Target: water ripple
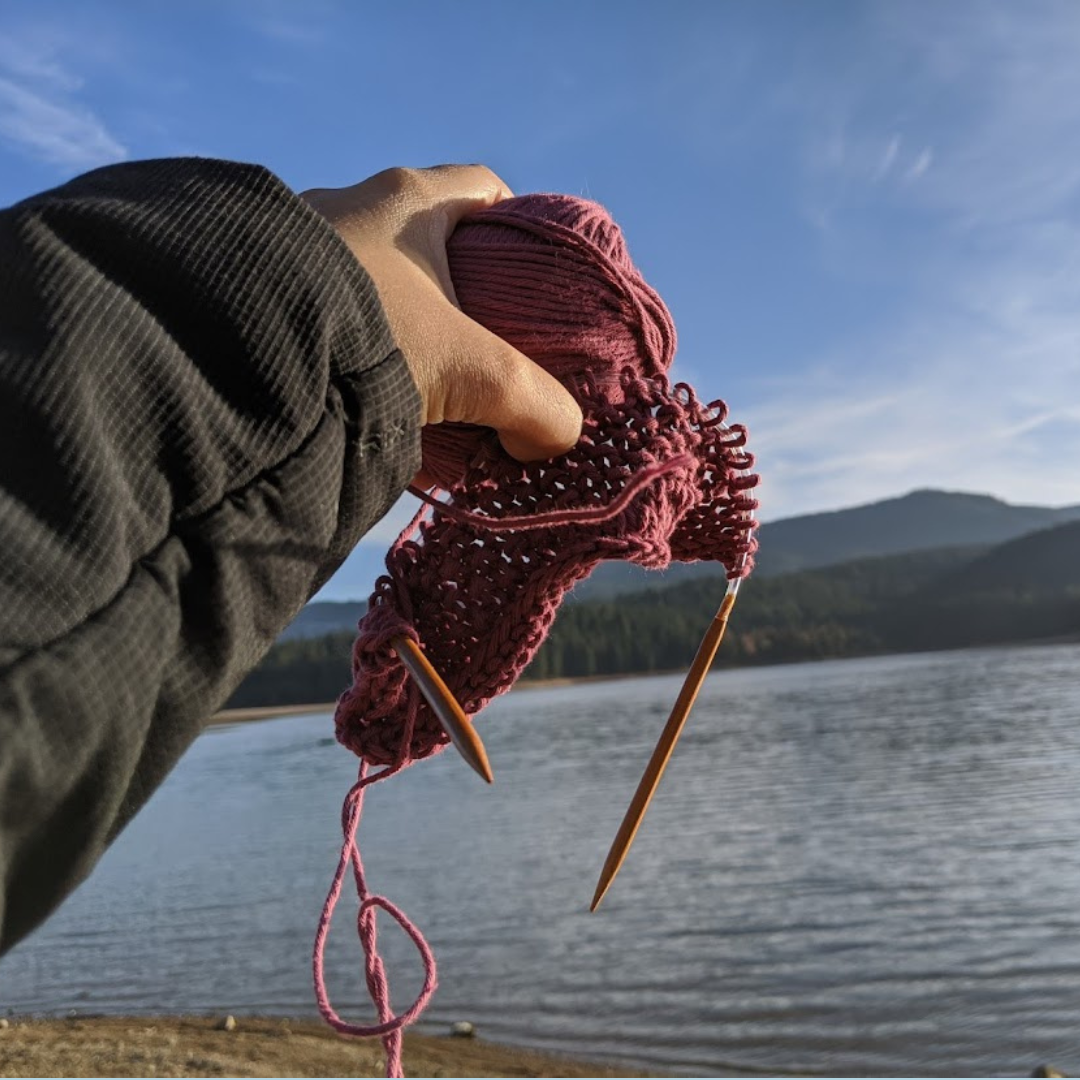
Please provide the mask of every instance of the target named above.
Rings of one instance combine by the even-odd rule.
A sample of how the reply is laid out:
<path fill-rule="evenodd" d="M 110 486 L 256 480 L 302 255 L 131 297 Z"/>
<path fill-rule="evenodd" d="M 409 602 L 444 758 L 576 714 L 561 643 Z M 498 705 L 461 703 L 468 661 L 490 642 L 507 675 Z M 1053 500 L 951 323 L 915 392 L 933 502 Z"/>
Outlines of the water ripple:
<path fill-rule="evenodd" d="M 361 837 L 372 880 L 425 927 L 439 956 L 441 984 L 428 1024 L 469 1017 L 490 1037 L 601 1057 L 623 1057 L 691 1075 L 1021 1075 L 1043 1059 L 1080 1071 L 1076 1018 L 1080 1011 L 1080 648 L 1064 646 L 895 657 L 729 672 L 712 676 L 626 868 L 598 916 L 585 911 L 597 870 L 679 684 L 675 677 L 522 692 L 496 704 L 479 722 L 499 781 L 486 791 L 449 755 L 424 764 L 372 792 Z M 21 1012 L 250 1012 L 310 1015 L 309 952 L 316 916 L 334 863 L 339 802 L 355 771 L 353 759 L 331 743 L 331 718 L 308 717 L 219 730 L 201 740 L 74 898 L 0 966 L 3 1006 Z M 348 913 L 332 933 L 328 974 L 335 999 L 348 1014 L 366 1017 Z M 390 928 L 383 939 L 398 1001 L 415 993 L 421 978 L 411 946 Z"/>

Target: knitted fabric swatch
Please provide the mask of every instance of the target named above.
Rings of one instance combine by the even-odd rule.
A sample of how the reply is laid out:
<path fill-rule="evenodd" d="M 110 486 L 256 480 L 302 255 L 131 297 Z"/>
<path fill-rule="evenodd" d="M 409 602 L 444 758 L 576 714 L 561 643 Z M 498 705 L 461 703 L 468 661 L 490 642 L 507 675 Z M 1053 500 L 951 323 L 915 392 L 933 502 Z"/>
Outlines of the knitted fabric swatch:
<path fill-rule="evenodd" d="M 512 686 L 540 646 L 567 591 L 606 559 L 624 559 L 658 570 L 673 561 L 718 560 L 732 579 L 746 576 L 753 567 L 756 477 L 743 426 L 727 424 L 724 403 L 700 403 L 691 387 L 667 382 L 677 340 L 670 313 L 631 262 L 621 233 L 606 211 L 591 202 L 560 195 L 532 195 L 503 202 L 462 222 L 447 246 L 452 279 L 462 310 L 555 375 L 577 398 L 585 415 L 582 436 L 574 449 L 556 460 L 522 465 L 508 456 L 490 429 L 448 423 L 423 430 L 424 465 L 446 495 L 444 501 L 416 491 L 426 503 L 389 552 L 354 647 L 354 684 L 340 698 L 335 719 L 338 739 L 361 758 L 360 778 L 346 800 L 342 822 L 345 842 L 314 950 L 316 989 L 322 1015 L 343 1033 L 385 1036 L 388 1075 L 400 1075 L 401 1028 L 419 1014 L 435 986 L 434 959 L 416 928 L 385 898 L 368 893 L 354 837 L 366 786 L 444 748 L 449 740 L 390 645 L 400 636 L 417 640 L 467 714 L 474 714 Z M 334 905 L 350 864 L 357 881 L 368 984 L 379 1011 L 379 1024 L 365 1028 L 347 1024 L 332 1010 L 322 982 L 322 953 Z M 378 906 L 389 912 L 416 943 L 426 968 L 425 989 L 409 1009 L 395 1018 L 375 943 L 374 916 Z"/>
<path fill-rule="evenodd" d="M 540 195 L 512 199 L 474 216 L 455 231 L 448 246 L 451 275 L 463 310 L 559 378 L 579 400 L 586 420 L 578 446 L 555 461 L 523 465 L 508 457 L 490 430 L 446 423 L 424 431 L 424 463 L 450 497 L 445 507 L 431 508 L 392 546 L 353 651 L 355 682 L 339 701 L 336 718 L 338 739 L 372 764 L 392 764 L 423 758 L 447 745 L 447 738 L 389 644 L 398 635 L 415 638 L 467 713 L 474 714 L 514 684 L 546 636 L 565 593 L 605 559 L 624 559 L 658 570 L 673 561 L 717 560 L 733 578 L 750 573 L 754 547 L 751 490 L 757 483 L 742 426 L 727 427 L 724 403 L 701 404 L 686 384 L 670 387 L 665 375 L 675 355 L 675 329 L 668 310 L 631 263 L 620 230 L 601 207 L 568 196 Z"/>

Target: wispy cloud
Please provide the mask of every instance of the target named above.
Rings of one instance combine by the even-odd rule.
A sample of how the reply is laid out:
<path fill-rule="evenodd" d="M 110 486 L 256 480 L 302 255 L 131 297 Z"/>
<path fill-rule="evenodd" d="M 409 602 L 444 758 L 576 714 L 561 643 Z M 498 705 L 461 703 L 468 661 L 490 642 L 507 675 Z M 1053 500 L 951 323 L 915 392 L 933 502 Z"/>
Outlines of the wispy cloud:
<path fill-rule="evenodd" d="M 82 85 L 82 80 L 60 64 L 55 57 L 56 46 L 39 33 L 35 34 L 25 34 L 18 37 L 0 35 L 0 67 L 13 77 L 22 78 L 63 91 L 75 91 Z"/>
<path fill-rule="evenodd" d="M 1080 8 L 1071 3 L 1043 2 L 1023 7 L 1000 3 L 958 3 L 918 8 L 877 5 L 859 56 L 830 68 L 814 66 L 796 72 L 783 100 L 789 111 L 802 115 L 808 177 L 822 194 L 861 198 L 859 187 L 889 177 L 916 179 L 933 172 L 934 182 L 919 185 L 920 204 L 954 214 L 957 222 L 973 228 L 1008 223 L 1059 207 L 1080 188 L 1080 156 L 1076 152 L 1080 130 Z"/>
<path fill-rule="evenodd" d="M 755 449 L 765 467 L 764 516 L 768 518 L 848 505 L 927 486 L 991 493 L 1013 502 L 1080 504 L 1080 256 L 1080 229 L 1065 229 L 1010 250 L 1009 257 L 984 264 L 954 262 L 955 280 L 933 273 L 940 295 L 899 320 L 846 345 L 788 387 L 774 387 L 760 405 L 747 411 Z"/>
<path fill-rule="evenodd" d="M 1077 464 L 1080 451 L 1080 415 L 1068 403 L 1080 391 L 1075 374 L 1062 372 L 1056 386 L 1044 386 L 1038 397 L 1012 398 L 1002 364 L 992 364 L 974 380 L 967 338 L 943 343 L 929 365 L 901 368 L 856 386 L 841 377 L 798 389 L 745 412 L 752 431 L 752 446 L 764 468 L 763 517 L 769 519 L 857 504 L 927 486 L 990 493 L 1018 503 L 1080 503 Z M 1057 392 L 1062 405 L 1048 408 L 1042 395 Z"/>
<path fill-rule="evenodd" d="M 968 228 L 1003 226 L 1060 209 L 1080 188 L 1080 159 L 1076 152 L 1080 126 L 1080 11 L 1075 4 L 1042 1 L 1031 5 L 936 5 L 914 24 L 901 18 L 896 9 L 882 9 L 881 35 L 908 58 L 925 86 L 924 101 L 910 115 L 923 133 L 945 128 L 948 138 L 934 156 L 934 183 L 921 186 L 921 196 L 931 205 L 950 212 Z"/>
<path fill-rule="evenodd" d="M 906 171 L 904 175 L 906 180 L 912 181 L 916 180 L 925 174 L 930 167 L 933 159 L 933 153 L 931 147 L 926 147 L 920 152 L 915 160 Z"/>
<path fill-rule="evenodd" d="M 851 71 L 804 70 L 788 108 L 803 109 L 807 151 L 803 179 L 809 216 L 847 278 L 869 273 L 893 290 L 894 301 L 880 323 L 810 359 L 794 387 L 767 390 L 748 417 L 767 480 L 763 493 L 767 518 L 842 506 L 928 485 L 987 492 L 1019 502 L 1080 503 L 1080 73 L 1080 9 L 1071 4 L 1039 3 L 1032 9 L 1003 4 L 955 4 L 913 9 L 878 8 L 871 59 L 854 61 Z"/>
<path fill-rule="evenodd" d="M 898 157 L 902 141 L 900 136 L 894 134 L 889 140 L 874 175 L 876 182 L 884 179 L 890 172 Z"/>
<path fill-rule="evenodd" d="M 61 37 L 38 30 L 17 33 L 0 32 L 0 137 L 24 155 L 47 164 L 66 168 L 83 169 L 121 160 L 128 156 L 126 147 L 110 132 L 102 119 L 90 108 L 77 99 L 84 81 L 60 56 L 64 44 Z"/>
<path fill-rule="evenodd" d="M 128 152 L 108 131 L 102 122 L 89 110 L 69 101 L 50 100 L 7 79 L 0 78 L 0 135 L 29 155 L 48 164 L 76 168 L 87 168 L 124 159 Z"/>

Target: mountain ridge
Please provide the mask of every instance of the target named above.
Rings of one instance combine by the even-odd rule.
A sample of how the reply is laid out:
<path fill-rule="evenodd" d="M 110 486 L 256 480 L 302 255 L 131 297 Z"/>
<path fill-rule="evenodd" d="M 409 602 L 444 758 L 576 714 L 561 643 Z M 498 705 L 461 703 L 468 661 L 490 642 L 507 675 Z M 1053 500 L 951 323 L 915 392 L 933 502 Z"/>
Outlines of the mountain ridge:
<path fill-rule="evenodd" d="M 855 559 L 956 546 L 1001 543 L 1053 525 L 1080 519 L 1080 505 L 1050 507 L 1011 504 L 990 495 L 920 488 L 899 496 L 847 508 L 785 518 L 763 524 L 758 532 L 759 550 L 755 572 L 756 578 L 839 564 Z M 676 564 L 664 572 L 648 571 L 629 563 L 604 563 L 573 591 L 575 601 L 618 595 L 641 588 L 707 577 L 717 572 L 716 563 Z"/>
<path fill-rule="evenodd" d="M 1080 521 L 1080 505 L 1057 507 L 1011 504 L 990 495 L 920 488 L 899 496 L 843 509 L 794 516 L 763 524 L 759 532 L 760 549 L 755 579 L 845 563 L 856 559 L 965 546 L 993 546 L 1072 521 Z M 602 563 L 587 580 L 578 585 L 567 599 L 573 603 L 610 598 L 643 589 L 660 588 L 715 576 L 721 572 L 717 563 L 676 564 L 661 573 L 620 562 Z M 334 632 L 354 629 L 367 607 L 364 600 L 310 602 L 281 636 L 281 640 L 315 637 Z"/>

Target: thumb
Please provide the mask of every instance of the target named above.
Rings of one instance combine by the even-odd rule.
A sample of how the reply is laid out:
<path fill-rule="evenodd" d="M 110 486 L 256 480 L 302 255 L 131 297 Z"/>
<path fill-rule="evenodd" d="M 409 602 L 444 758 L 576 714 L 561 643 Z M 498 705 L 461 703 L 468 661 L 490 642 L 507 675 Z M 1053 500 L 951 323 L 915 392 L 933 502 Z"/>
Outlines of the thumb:
<path fill-rule="evenodd" d="M 477 331 L 471 356 L 463 365 L 465 378 L 457 382 L 457 408 L 447 408 L 448 419 L 453 411 L 460 415 L 453 418 L 495 429 L 505 450 L 519 461 L 545 460 L 569 451 L 578 442 L 582 427 L 582 412 L 576 400 L 557 379 L 499 337 L 473 323 Z"/>

